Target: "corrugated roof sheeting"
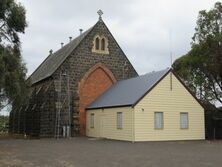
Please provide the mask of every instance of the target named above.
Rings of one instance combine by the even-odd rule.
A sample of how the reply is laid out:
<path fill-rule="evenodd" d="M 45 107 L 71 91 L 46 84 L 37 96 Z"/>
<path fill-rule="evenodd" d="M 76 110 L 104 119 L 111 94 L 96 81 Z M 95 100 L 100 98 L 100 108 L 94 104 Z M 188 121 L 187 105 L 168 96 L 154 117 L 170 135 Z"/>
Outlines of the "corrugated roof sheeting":
<path fill-rule="evenodd" d="M 100 108 L 110 107 L 121 106 L 132 105 L 134 104 L 148 91 L 167 73 L 168 73 L 170 69 L 169 68 L 164 70 L 149 73 L 141 76 L 125 80 L 120 81 L 115 84 L 109 89 L 106 91 L 92 103 L 87 107 L 87 109 Z"/>

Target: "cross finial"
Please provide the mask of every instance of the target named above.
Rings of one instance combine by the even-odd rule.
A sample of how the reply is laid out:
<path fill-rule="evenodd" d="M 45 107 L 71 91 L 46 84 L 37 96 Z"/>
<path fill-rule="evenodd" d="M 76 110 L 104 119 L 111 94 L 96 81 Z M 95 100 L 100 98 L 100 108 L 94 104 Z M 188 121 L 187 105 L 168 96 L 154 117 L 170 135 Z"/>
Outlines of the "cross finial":
<path fill-rule="evenodd" d="M 101 9 L 97 11 L 98 15 L 99 15 L 99 19 L 102 19 L 103 11 Z"/>

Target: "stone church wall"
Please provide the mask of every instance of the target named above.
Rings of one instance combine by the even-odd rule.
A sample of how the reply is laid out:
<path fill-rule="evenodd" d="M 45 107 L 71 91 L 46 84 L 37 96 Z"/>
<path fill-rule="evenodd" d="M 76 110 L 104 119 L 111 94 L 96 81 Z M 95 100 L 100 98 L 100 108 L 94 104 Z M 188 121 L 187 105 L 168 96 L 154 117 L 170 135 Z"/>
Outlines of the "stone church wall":
<path fill-rule="evenodd" d="M 72 114 L 73 118 L 72 123 L 73 134 L 79 133 L 80 129 L 79 115 L 80 109 L 79 103 L 80 97 L 79 85 L 81 81 L 85 75 L 92 67 L 98 63 L 100 63 L 110 70 L 114 76 L 117 81 L 120 80 L 129 78 L 134 77 L 138 75 L 133 67 L 111 34 L 108 29 L 103 22 L 98 22 L 94 28 L 71 54 L 54 74 L 53 78 L 58 80 L 60 75 L 61 71 L 68 71 L 70 78 L 70 85 L 71 93 L 73 96 Z M 92 52 L 93 42 L 94 36 L 99 34 L 108 37 L 108 42 L 109 54 L 101 54 Z"/>
<path fill-rule="evenodd" d="M 65 126 L 69 124 L 69 118 L 71 118 L 71 124 L 72 136 L 80 134 L 80 125 L 84 126 L 84 121 L 80 121 L 80 108 L 81 110 L 80 97 L 87 95 L 87 91 L 83 94 L 81 94 L 80 88 L 86 75 L 95 65 L 99 64 L 110 71 L 116 81 L 133 77 L 138 75 L 133 67 L 107 28 L 103 21 L 98 21 L 92 30 L 55 72 L 51 77 L 32 86 L 32 94 L 31 94 L 27 104 L 23 106 L 19 113 L 19 108 L 14 108 L 10 115 L 10 132 L 25 134 L 38 137 L 54 137 L 57 130 L 56 122 L 57 112 L 60 106 L 61 108 L 61 116 L 59 133 L 62 134 L 62 126 Z M 105 36 L 108 41 L 108 54 L 105 54 L 92 52 L 93 42 L 95 35 Z M 97 98 L 98 97 L 91 94 L 101 94 L 101 90 L 106 89 L 106 88 L 96 90 L 98 92 L 91 92 L 95 90 L 89 90 L 89 97 Z M 68 87 L 69 87 L 70 105 L 70 114 L 69 112 L 68 101 L 66 100 Z M 99 81 L 101 79 L 98 73 L 94 78 Z M 98 82 L 98 86 L 104 86 L 99 82 Z M 61 85 L 61 90 L 58 89 Z M 86 101 L 83 97 L 83 102 Z M 94 99 L 90 99 L 91 102 Z"/>

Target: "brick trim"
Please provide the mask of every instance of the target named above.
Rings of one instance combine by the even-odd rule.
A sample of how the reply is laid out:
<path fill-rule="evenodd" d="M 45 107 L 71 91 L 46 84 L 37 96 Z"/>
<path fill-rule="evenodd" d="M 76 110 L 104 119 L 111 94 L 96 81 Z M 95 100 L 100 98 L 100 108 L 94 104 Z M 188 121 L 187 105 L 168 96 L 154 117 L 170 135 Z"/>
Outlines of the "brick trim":
<path fill-rule="evenodd" d="M 83 85 L 85 81 L 93 72 L 99 68 L 100 68 L 106 73 L 113 83 L 117 82 L 116 81 L 116 80 L 113 74 L 106 66 L 101 63 L 98 63 L 96 64 L 92 67 L 90 68 L 88 72 L 85 73 L 85 74 L 79 83 L 79 90 L 81 90 L 81 86 Z"/>
<path fill-rule="evenodd" d="M 117 81 L 111 71 L 107 68 L 101 63 L 97 63 L 88 70 L 80 81 L 78 86 L 79 102 L 79 117 L 80 133 L 81 135 L 85 135 L 86 131 L 86 107 L 93 101 L 102 93 L 107 89 L 114 83 Z"/>

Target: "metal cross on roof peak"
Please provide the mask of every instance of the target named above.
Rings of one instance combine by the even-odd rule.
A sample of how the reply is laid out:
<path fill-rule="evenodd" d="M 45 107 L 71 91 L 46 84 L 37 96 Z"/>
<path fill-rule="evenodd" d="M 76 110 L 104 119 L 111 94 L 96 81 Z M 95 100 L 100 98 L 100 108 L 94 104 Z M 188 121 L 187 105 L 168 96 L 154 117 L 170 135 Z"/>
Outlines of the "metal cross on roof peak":
<path fill-rule="evenodd" d="M 98 15 L 99 15 L 99 19 L 101 19 L 103 14 L 103 11 L 101 9 L 97 11 Z"/>

